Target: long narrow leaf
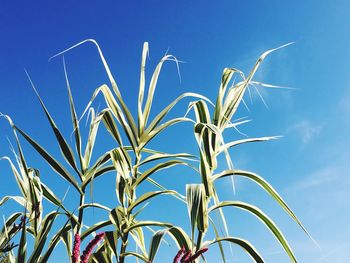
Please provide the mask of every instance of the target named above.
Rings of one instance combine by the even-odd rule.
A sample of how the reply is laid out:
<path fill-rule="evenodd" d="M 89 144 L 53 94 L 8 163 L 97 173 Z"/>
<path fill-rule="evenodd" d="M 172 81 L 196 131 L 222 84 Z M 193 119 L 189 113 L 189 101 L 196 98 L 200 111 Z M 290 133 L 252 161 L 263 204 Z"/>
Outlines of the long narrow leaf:
<path fill-rule="evenodd" d="M 212 180 L 214 181 L 220 178 L 223 178 L 229 176 L 239 176 L 247 178 L 251 180 L 257 184 L 269 194 L 290 216 L 303 230 L 309 237 L 311 237 L 307 230 L 306 229 L 301 222 L 283 199 L 278 193 L 266 180 L 254 173 L 242 170 L 226 170 L 219 174 L 213 176 Z"/>
<path fill-rule="evenodd" d="M 218 238 L 211 242 L 209 242 L 209 245 L 213 245 L 213 244 L 222 242 L 224 241 L 232 243 L 237 245 L 243 248 L 251 257 L 257 263 L 263 263 L 265 262 L 262 257 L 258 252 L 249 242 L 245 240 L 240 238 L 229 237 L 226 237 L 222 238 Z"/>
<path fill-rule="evenodd" d="M 284 236 L 273 221 L 258 208 L 252 205 L 243 202 L 235 201 L 224 201 L 217 205 L 210 208 L 209 211 L 212 211 L 219 208 L 229 206 L 236 207 L 243 210 L 250 212 L 266 225 L 266 227 L 270 230 L 281 245 L 284 249 L 288 255 L 292 262 L 296 263 L 297 261 L 293 252 Z"/>
<path fill-rule="evenodd" d="M 80 164 L 80 167 L 83 171 L 83 159 L 81 149 L 81 137 L 80 133 L 79 122 L 76 111 L 72 94 L 68 77 L 64 56 L 63 57 L 63 66 L 66 83 L 67 88 L 68 92 L 70 108 L 72 122 L 73 126 L 73 130 L 75 137 L 76 150 L 77 152 Z"/>
<path fill-rule="evenodd" d="M 145 89 L 145 71 L 146 59 L 149 52 L 148 42 L 145 42 L 143 46 L 142 56 L 140 74 L 140 83 L 139 87 L 138 104 L 138 124 L 139 128 L 138 132 L 140 137 L 142 133 L 143 133 L 145 125 L 145 121 L 144 119 L 142 107 L 143 105 L 143 101 Z"/>
<path fill-rule="evenodd" d="M 13 127 L 30 143 L 33 147 L 48 163 L 54 170 L 66 180 L 72 184 L 81 194 L 82 192 L 77 182 L 71 174 L 57 161 L 41 146 L 30 137 L 23 131 L 19 128 L 16 126 Z"/>
<path fill-rule="evenodd" d="M 128 211 L 131 212 L 135 207 L 152 198 L 159 195 L 168 194 L 175 195 L 176 193 L 176 191 L 171 190 L 168 190 L 164 191 L 160 191 L 148 192 L 144 194 L 137 199 L 128 207 Z"/>
<path fill-rule="evenodd" d="M 176 165 L 184 165 L 188 166 L 188 164 L 182 161 L 178 160 L 170 160 L 172 161 L 167 161 L 163 163 L 161 163 L 153 167 L 142 173 L 142 175 L 136 179 L 135 184 L 134 182 L 133 187 L 135 187 L 145 180 L 150 176 L 155 173 L 159 171 Z"/>
<path fill-rule="evenodd" d="M 87 39 L 83 41 L 82 41 L 75 45 L 57 54 L 50 58 L 51 59 L 55 57 L 63 54 L 67 52 L 72 49 L 76 48 L 76 47 L 88 42 L 93 43 L 96 47 L 100 56 L 102 62 L 111 84 L 114 91 L 117 96 L 119 102 L 123 111 L 126 116 L 129 125 L 134 138 L 137 139 L 137 132 L 135 123 L 133 118 L 130 112 L 122 98 L 121 94 L 116 82 L 113 77 L 105 58 L 100 47 L 97 42 L 93 39 Z"/>
<path fill-rule="evenodd" d="M 44 103 L 41 98 L 34 85 L 30 77 L 26 71 L 26 73 L 28 78 L 32 86 L 32 87 L 36 94 L 48 120 L 53 131 L 55 135 L 57 141 L 60 147 L 61 152 L 63 156 L 75 171 L 80 175 L 80 171 L 77 169 L 73 153 L 70 147 L 62 135 L 55 123 Z"/>

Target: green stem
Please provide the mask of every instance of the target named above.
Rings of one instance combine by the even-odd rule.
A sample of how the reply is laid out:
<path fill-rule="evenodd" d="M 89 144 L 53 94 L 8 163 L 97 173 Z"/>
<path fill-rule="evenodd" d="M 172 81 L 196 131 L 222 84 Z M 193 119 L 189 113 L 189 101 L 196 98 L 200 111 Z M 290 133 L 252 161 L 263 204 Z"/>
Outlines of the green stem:
<path fill-rule="evenodd" d="M 128 246 L 128 241 L 129 233 L 125 233 L 122 238 L 122 244 L 120 250 L 119 259 L 118 263 L 124 263 L 125 257 L 123 254 L 126 252 L 127 244 Z M 138 165 L 141 159 L 141 156 L 138 150 L 135 153 L 135 160 L 134 165 L 132 171 L 132 177 L 135 178 L 137 177 L 138 173 Z M 130 206 L 133 202 L 134 197 L 136 189 L 131 189 L 130 199 L 128 201 L 128 206 Z M 131 215 L 129 212 L 126 216 L 128 219 L 129 221 Z"/>
<path fill-rule="evenodd" d="M 203 236 L 203 232 L 199 231 L 198 232 L 196 247 L 196 252 L 199 250 L 202 242 Z"/>
<path fill-rule="evenodd" d="M 79 211 L 78 218 L 77 233 L 79 233 L 83 223 L 83 217 L 84 209 L 80 209 Z M 85 193 L 80 195 L 79 207 L 80 207 L 84 204 L 85 194 Z"/>
<path fill-rule="evenodd" d="M 123 240 L 122 238 L 122 243 L 120 251 L 120 254 L 118 263 L 124 263 L 125 257 L 123 254 L 127 251 L 126 250 L 128 243 L 128 234 L 127 232 L 124 236 Z"/>

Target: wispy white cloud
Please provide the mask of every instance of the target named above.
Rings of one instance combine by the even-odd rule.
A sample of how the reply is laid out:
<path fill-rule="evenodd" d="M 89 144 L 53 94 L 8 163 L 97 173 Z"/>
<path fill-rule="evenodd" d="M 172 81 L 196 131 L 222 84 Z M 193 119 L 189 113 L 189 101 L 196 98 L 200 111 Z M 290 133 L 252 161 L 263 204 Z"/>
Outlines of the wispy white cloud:
<path fill-rule="evenodd" d="M 326 251 L 320 255 L 320 257 L 315 260 L 314 263 L 318 263 L 335 262 L 347 262 L 344 260 L 348 260 L 348 252 L 350 247 L 350 243 L 348 242 L 340 244 L 334 242 L 334 243 L 329 246 L 328 246 Z"/>
<path fill-rule="evenodd" d="M 350 216 L 350 204 L 344 200 L 349 200 L 350 196 L 349 188 L 350 184 L 349 163 L 347 158 L 340 155 L 334 163 L 327 163 L 322 167 L 309 175 L 301 176 L 297 182 L 287 188 L 285 192 L 292 199 L 294 199 L 296 207 L 298 207 L 303 221 L 322 249 L 319 249 L 310 242 L 298 240 L 296 248 L 296 253 L 304 256 L 305 262 L 321 263 L 330 262 L 339 263 L 348 258 L 348 252 L 350 244 L 349 239 L 350 232 L 347 226 Z"/>
<path fill-rule="evenodd" d="M 295 185 L 290 186 L 288 190 L 304 190 L 310 188 L 315 188 L 322 187 L 331 183 L 338 180 L 339 178 L 339 174 L 341 174 L 340 168 L 336 166 L 327 166 L 325 167 L 320 169 L 303 178 L 294 184 Z"/>
<path fill-rule="evenodd" d="M 324 125 L 322 124 L 313 123 L 307 120 L 304 120 L 297 123 L 290 128 L 290 131 L 295 131 L 301 138 L 303 142 L 303 143 L 307 143 L 311 141 L 312 139 L 320 134 L 322 130 Z"/>

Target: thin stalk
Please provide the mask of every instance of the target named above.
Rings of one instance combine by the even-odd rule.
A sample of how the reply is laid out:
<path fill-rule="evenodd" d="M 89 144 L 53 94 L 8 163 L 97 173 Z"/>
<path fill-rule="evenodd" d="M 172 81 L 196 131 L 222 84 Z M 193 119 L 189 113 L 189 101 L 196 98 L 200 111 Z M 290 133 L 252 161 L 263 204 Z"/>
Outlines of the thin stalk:
<path fill-rule="evenodd" d="M 203 235 L 204 236 L 202 231 L 198 231 L 197 241 L 196 246 L 196 252 L 199 250 L 203 239 Z"/>
<path fill-rule="evenodd" d="M 77 233 L 79 233 L 82 225 L 83 223 L 83 217 L 84 209 L 79 209 L 78 220 Z M 82 207 L 80 206 L 84 205 L 85 193 L 80 195 L 79 207 Z"/>
<path fill-rule="evenodd" d="M 118 263 L 124 263 L 125 258 L 126 257 L 122 254 L 126 252 L 126 250 L 128 243 L 128 234 L 127 232 L 122 240 L 122 244 L 121 246 L 119 259 Z"/>
<path fill-rule="evenodd" d="M 126 251 L 126 250 L 128 243 L 129 233 L 125 233 L 122 237 L 122 242 L 119 255 L 119 259 L 118 263 L 124 263 L 125 258 L 124 254 Z M 132 171 L 132 178 L 136 178 L 138 173 L 138 167 L 141 160 L 141 155 L 139 151 L 135 151 L 135 160 L 134 165 Z M 136 189 L 131 189 L 130 198 L 128 201 L 128 208 L 131 204 L 132 205 Z M 129 221 L 131 214 L 129 211 L 126 216 L 128 220 Z"/>

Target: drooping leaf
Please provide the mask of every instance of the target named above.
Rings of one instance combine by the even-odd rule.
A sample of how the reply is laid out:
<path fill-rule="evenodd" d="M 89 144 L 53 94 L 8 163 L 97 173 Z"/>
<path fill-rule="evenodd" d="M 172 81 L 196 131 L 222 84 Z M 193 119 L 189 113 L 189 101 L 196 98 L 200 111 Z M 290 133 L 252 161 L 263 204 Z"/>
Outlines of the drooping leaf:
<path fill-rule="evenodd" d="M 168 223 L 161 222 L 155 221 L 140 221 L 138 222 L 133 224 L 126 229 L 125 230 L 126 233 L 131 231 L 137 228 L 149 226 L 166 227 L 168 228 L 173 226 L 172 224 Z"/>
<path fill-rule="evenodd" d="M 81 236 L 81 240 L 84 240 L 87 236 L 100 229 L 106 226 L 108 226 L 112 224 L 111 220 L 103 220 L 105 221 L 101 221 L 88 228 L 88 229 L 82 232 Z"/>
<path fill-rule="evenodd" d="M 228 176 L 239 176 L 247 178 L 251 180 L 257 184 L 269 194 L 290 216 L 303 230 L 307 235 L 311 238 L 310 234 L 308 232 L 301 222 L 283 199 L 273 187 L 263 178 L 254 173 L 242 170 L 226 170 L 219 174 L 213 176 L 212 180 L 214 181 L 220 178 L 222 178 Z"/>
<path fill-rule="evenodd" d="M 173 166 L 178 165 L 184 165 L 189 166 L 189 164 L 185 162 L 178 160 L 172 160 L 168 161 L 158 164 L 142 173 L 141 176 L 138 177 L 133 185 L 133 187 L 136 187 L 145 180 L 153 174 L 161 170 L 166 169 Z"/>
<path fill-rule="evenodd" d="M 158 230 L 153 236 L 151 240 L 149 251 L 149 261 L 152 263 L 156 255 L 159 248 L 160 243 L 163 237 L 166 232 L 167 231 L 162 230 Z"/>
<path fill-rule="evenodd" d="M 131 213 L 133 209 L 137 206 L 150 199 L 151 199 L 156 196 L 166 194 L 175 195 L 176 193 L 176 191 L 170 190 L 166 190 L 164 191 L 158 191 L 148 192 L 144 194 L 134 201 L 128 208 L 128 212 L 130 212 Z"/>
<path fill-rule="evenodd" d="M 119 237 L 117 231 L 105 231 L 105 239 L 109 246 L 112 250 L 115 257 L 118 258 L 118 253 L 117 249 L 118 241 Z"/>
<path fill-rule="evenodd" d="M 250 212 L 252 214 L 265 224 L 267 228 L 271 231 L 277 240 L 285 250 L 292 262 L 297 262 L 296 258 L 290 246 L 282 233 L 273 221 L 258 208 L 250 204 L 238 201 L 225 201 L 208 209 L 210 210 L 208 211 L 212 211 L 219 208 L 229 206 L 236 207 L 243 210 Z"/>
<path fill-rule="evenodd" d="M 226 237 L 222 238 L 218 238 L 213 241 L 209 242 L 208 245 L 212 245 L 216 243 L 219 243 L 224 241 L 232 243 L 237 245 L 243 248 L 251 257 L 257 263 L 263 263 L 265 262 L 262 257 L 258 252 L 249 242 L 245 240 L 240 238 L 229 237 Z"/>
<path fill-rule="evenodd" d="M 97 42 L 93 39 L 87 39 L 53 56 L 52 58 L 63 54 L 83 44 L 88 42 L 93 43 L 96 47 L 108 77 L 111 83 L 113 90 L 117 97 L 118 101 L 120 104 L 121 109 L 118 114 L 120 116 L 124 115 L 124 113 L 126 117 L 126 121 L 123 116 L 124 121 L 121 124 L 126 126 L 129 127 L 128 135 L 134 140 L 137 141 L 137 131 L 135 122 L 121 95 L 120 91 L 114 78 L 113 77 L 102 51 Z M 115 107 L 119 107 L 116 102 L 109 105 L 110 106 Z M 106 95 L 104 99 L 109 100 L 110 98 L 106 99 Z"/>
<path fill-rule="evenodd" d="M 148 258 L 147 258 L 139 253 L 135 252 L 126 252 L 120 255 L 124 255 L 122 256 L 126 257 L 130 256 L 135 257 L 142 260 L 144 262 L 149 263 L 149 262 Z"/>

